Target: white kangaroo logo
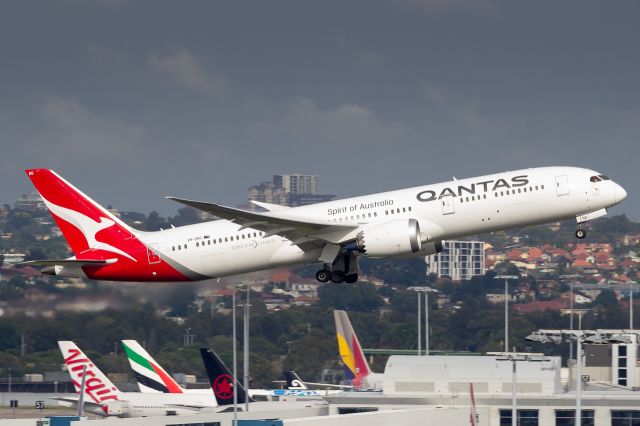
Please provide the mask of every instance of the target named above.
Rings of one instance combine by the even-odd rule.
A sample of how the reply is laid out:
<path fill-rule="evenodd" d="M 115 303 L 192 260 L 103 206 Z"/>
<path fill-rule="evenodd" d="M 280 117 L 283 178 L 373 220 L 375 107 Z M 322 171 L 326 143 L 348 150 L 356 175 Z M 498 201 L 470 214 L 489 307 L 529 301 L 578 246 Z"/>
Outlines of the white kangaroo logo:
<path fill-rule="evenodd" d="M 138 261 L 130 255 L 120 249 L 106 243 L 98 241 L 96 238 L 97 233 L 114 225 L 114 221 L 104 217 L 100 217 L 100 223 L 81 213 L 55 204 L 42 197 L 49 210 L 57 216 L 79 229 L 86 239 L 89 247 L 93 249 L 97 249 L 115 253 L 126 257 L 136 262 Z"/>

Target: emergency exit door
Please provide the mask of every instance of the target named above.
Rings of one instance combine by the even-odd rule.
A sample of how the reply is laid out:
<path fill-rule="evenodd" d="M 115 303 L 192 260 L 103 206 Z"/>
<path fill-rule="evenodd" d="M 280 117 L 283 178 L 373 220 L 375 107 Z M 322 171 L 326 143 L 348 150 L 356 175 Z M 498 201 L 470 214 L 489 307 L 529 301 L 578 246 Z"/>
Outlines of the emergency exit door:
<path fill-rule="evenodd" d="M 557 196 L 562 196 L 567 195 L 569 194 L 568 177 L 567 175 L 559 175 L 561 176 L 556 176 L 555 181 L 556 190 Z"/>

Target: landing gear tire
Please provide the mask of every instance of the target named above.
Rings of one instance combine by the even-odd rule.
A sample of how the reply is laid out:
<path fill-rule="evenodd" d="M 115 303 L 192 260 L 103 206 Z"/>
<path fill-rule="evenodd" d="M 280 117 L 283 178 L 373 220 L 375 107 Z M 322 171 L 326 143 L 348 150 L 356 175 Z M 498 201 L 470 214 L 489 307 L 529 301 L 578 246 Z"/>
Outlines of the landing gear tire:
<path fill-rule="evenodd" d="M 316 277 L 317 281 L 324 283 L 329 282 L 327 281 L 331 280 L 331 272 L 325 269 L 321 269 L 323 270 L 319 270 L 316 274 Z"/>
<path fill-rule="evenodd" d="M 585 230 L 581 229 L 577 229 L 575 233 L 576 238 L 580 239 L 584 239 L 585 238 L 587 234 Z"/>
<path fill-rule="evenodd" d="M 358 274 L 350 274 L 345 276 L 344 281 L 347 283 L 353 283 L 357 282 L 358 278 Z"/>
<path fill-rule="evenodd" d="M 331 281 L 334 283 L 342 283 L 345 279 L 345 273 L 342 271 L 337 270 L 331 272 Z"/>

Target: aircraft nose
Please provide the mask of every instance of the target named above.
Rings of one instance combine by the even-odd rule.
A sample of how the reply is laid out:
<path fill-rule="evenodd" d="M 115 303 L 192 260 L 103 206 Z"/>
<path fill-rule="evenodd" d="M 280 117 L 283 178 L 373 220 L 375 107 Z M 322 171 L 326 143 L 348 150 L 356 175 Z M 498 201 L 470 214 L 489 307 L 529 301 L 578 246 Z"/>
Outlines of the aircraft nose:
<path fill-rule="evenodd" d="M 615 201 L 616 203 L 620 203 L 622 201 L 627 197 L 627 193 L 625 189 L 620 185 L 616 183 L 614 183 L 614 193 Z"/>

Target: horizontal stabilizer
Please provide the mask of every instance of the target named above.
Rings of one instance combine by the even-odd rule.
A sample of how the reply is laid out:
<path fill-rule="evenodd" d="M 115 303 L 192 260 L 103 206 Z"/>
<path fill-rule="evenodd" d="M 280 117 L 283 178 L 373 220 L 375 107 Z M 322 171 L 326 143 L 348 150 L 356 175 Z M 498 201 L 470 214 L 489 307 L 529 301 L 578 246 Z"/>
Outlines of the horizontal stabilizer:
<path fill-rule="evenodd" d="M 77 267 L 86 266 L 99 266 L 112 264 L 118 261 L 116 257 L 111 259 L 75 259 L 53 260 L 34 260 L 22 262 L 21 261 L 20 265 L 26 265 L 49 266 L 64 266 L 69 267 L 73 266 Z"/>

